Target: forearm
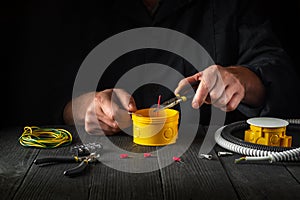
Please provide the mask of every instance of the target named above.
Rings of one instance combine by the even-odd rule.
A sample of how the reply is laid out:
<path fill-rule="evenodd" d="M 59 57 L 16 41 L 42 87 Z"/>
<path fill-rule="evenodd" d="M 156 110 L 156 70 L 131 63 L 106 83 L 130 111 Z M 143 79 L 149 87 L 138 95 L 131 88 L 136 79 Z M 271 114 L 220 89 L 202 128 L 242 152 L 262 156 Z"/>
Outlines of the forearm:
<path fill-rule="evenodd" d="M 73 125 L 75 121 L 80 125 L 84 125 L 85 121 L 85 119 L 86 111 L 88 107 L 93 100 L 95 96 L 95 92 L 91 92 L 82 95 L 76 98 L 71 101 L 65 106 L 63 115 L 64 121 L 67 125 Z"/>

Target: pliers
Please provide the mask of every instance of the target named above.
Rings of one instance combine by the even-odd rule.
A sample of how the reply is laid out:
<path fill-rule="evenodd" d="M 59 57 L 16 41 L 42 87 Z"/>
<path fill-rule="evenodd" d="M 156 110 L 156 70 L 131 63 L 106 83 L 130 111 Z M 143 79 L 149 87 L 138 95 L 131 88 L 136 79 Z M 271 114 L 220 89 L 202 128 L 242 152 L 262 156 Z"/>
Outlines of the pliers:
<path fill-rule="evenodd" d="M 34 164 L 41 166 L 54 163 L 75 163 L 79 162 L 81 163 L 77 166 L 73 168 L 66 170 L 65 170 L 63 174 L 70 177 L 78 175 L 84 171 L 88 164 L 97 162 L 99 157 L 100 157 L 100 154 L 92 153 L 89 154 L 89 155 L 81 157 L 77 156 L 67 156 L 61 157 L 63 156 L 57 157 L 59 156 L 53 157 L 49 157 L 39 158 L 34 160 Z"/>

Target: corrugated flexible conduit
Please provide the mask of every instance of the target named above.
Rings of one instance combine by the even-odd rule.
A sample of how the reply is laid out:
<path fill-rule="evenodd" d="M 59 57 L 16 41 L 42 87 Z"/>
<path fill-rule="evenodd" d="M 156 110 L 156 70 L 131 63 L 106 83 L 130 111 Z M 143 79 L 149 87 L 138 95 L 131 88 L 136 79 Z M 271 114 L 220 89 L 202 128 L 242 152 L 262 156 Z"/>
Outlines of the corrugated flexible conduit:
<path fill-rule="evenodd" d="M 228 125 L 223 126 L 216 131 L 215 136 L 216 143 L 220 146 L 228 150 L 241 154 L 245 156 L 235 160 L 236 163 L 245 160 L 267 160 L 271 162 L 288 161 L 300 161 L 300 147 L 292 147 L 288 148 L 280 147 L 273 147 L 262 145 L 254 144 L 247 142 L 235 137 L 231 133 L 232 131 L 245 130 L 247 123 L 243 121 L 240 122 L 236 122 Z M 286 119 L 289 123 L 287 130 L 291 129 L 300 131 L 300 119 Z"/>

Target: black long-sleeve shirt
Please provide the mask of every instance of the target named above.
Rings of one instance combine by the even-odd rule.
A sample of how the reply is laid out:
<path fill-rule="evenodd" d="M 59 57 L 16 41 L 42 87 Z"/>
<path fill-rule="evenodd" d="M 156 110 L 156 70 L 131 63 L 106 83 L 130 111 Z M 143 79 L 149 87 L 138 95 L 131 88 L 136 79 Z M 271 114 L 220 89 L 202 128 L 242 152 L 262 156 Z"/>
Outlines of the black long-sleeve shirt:
<path fill-rule="evenodd" d="M 9 98 L 4 98 L 8 103 L 4 110 L 5 119 L 4 123 L 13 120 L 24 125 L 29 123 L 34 125 L 45 124 L 62 123 L 62 114 L 64 106 L 72 97 L 72 92 L 74 81 L 84 59 L 97 45 L 115 35 L 131 29 L 145 27 L 160 27 L 170 29 L 186 35 L 194 40 L 204 48 L 215 63 L 223 66 L 240 65 L 247 67 L 256 73 L 261 79 L 267 90 L 267 98 L 263 107 L 255 108 L 240 104 L 237 110 L 227 113 L 228 122 L 254 116 L 269 116 L 285 118 L 300 117 L 300 109 L 298 105 L 299 80 L 287 55 L 270 29 L 270 23 L 258 12 L 256 0 L 162 0 L 152 16 L 141 0 L 115 0 L 101 1 L 95 0 L 82 2 L 70 1 L 35 1 L 26 6 L 20 15 L 11 20 L 7 35 L 7 44 L 11 44 L 10 63 L 18 68 L 6 69 L 5 84 L 14 83 L 7 88 Z M 160 63 L 175 69 L 184 76 L 192 75 L 199 70 L 183 58 L 173 53 L 156 49 L 140 49 L 125 54 L 116 59 L 106 70 L 105 74 L 99 78 L 99 90 L 114 87 L 116 82 L 131 69 L 142 64 L 153 63 Z M 157 78 L 169 79 L 175 84 L 170 88 L 162 87 L 156 84 L 149 84 L 141 87 L 133 94 L 135 98 L 138 108 L 149 107 L 157 102 L 158 95 L 162 95 L 162 101 L 174 95 L 172 92 L 179 80 L 157 71 Z M 205 105 L 200 108 L 203 123 L 209 123 L 210 106 Z M 143 75 L 147 76 L 147 69 Z"/>
<path fill-rule="evenodd" d="M 105 19 L 99 16 L 99 21 L 95 20 L 91 27 L 90 33 L 94 33 L 94 38 L 97 38 L 97 33 L 102 36 L 104 31 L 110 36 L 130 29 L 142 27 L 161 27 L 171 29 L 185 34 L 193 39 L 201 45 L 208 53 L 216 64 L 224 66 L 240 65 L 248 68 L 257 74 L 261 79 L 266 88 L 267 94 L 266 102 L 262 107 L 256 108 L 252 108 L 246 105 L 240 104 L 236 111 L 227 113 L 228 121 L 236 120 L 243 115 L 243 117 L 266 116 L 289 118 L 299 115 L 299 110 L 297 104 L 298 79 L 293 69 L 291 61 L 270 28 L 270 23 L 259 12 L 254 1 L 244 1 L 232 0 L 228 1 L 216 0 L 203 0 L 199 1 L 193 0 L 186 1 L 176 0 L 165 0 L 160 2 L 160 7 L 158 7 L 154 16 L 150 16 L 141 1 L 114 1 L 103 7 L 106 11 Z M 197 66 L 193 66 L 183 58 L 172 53 L 156 49 L 140 49 L 122 56 L 111 65 L 100 81 L 100 85 L 99 90 L 114 87 L 116 81 L 134 67 L 148 63 L 159 63 L 170 66 L 178 71 L 185 76 L 189 76 L 197 72 Z M 155 103 L 159 94 L 163 94 L 163 98 L 169 98 L 172 94 L 172 88 L 167 89 L 156 85 L 146 85 L 134 94 L 138 107 L 149 107 Z M 199 110 L 202 110 L 203 115 L 211 109 L 204 106 Z M 174 88 L 179 80 L 174 79 Z M 101 28 L 95 28 L 97 23 Z M 208 122 L 205 119 L 203 123 Z M 166 74 L 165 78 L 169 78 Z M 202 117 L 206 119 L 210 117 Z"/>

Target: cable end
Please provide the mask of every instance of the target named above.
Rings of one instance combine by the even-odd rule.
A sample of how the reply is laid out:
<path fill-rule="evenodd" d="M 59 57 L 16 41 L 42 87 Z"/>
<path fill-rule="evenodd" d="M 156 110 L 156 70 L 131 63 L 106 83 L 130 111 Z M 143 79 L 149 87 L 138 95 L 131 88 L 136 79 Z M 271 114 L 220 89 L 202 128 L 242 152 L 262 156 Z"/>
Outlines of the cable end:
<path fill-rule="evenodd" d="M 240 157 L 242 158 L 235 159 L 234 163 L 236 164 L 242 161 L 246 160 L 246 157 Z"/>

